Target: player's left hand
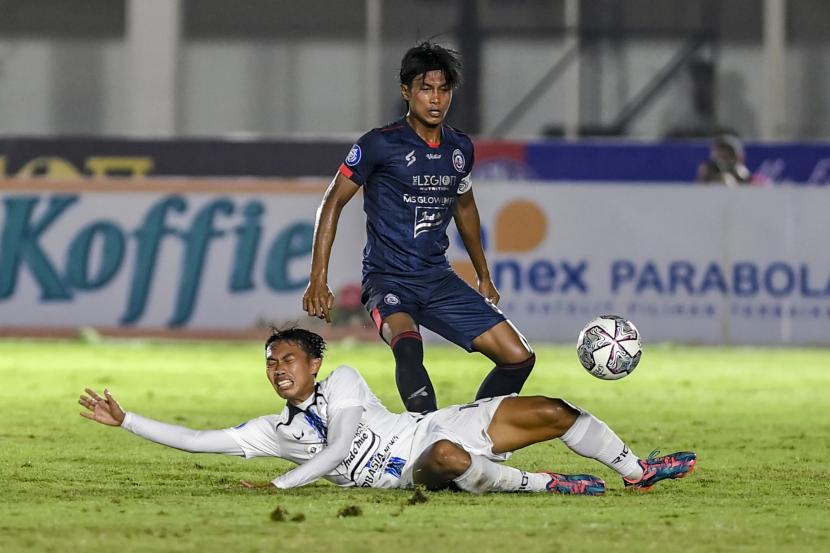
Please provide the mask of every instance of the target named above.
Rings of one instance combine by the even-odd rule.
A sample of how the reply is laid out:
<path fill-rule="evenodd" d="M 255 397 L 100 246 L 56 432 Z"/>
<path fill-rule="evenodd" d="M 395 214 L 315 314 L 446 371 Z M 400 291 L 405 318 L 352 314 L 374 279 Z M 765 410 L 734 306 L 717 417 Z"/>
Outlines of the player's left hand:
<path fill-rule="evenodd" d="M 497 289 L 491 278 L 478 279 L 478 290 L 481 295 L 495 305 L 498 305 L 500 298 L 500 294 Z"/>
<path fill-rule="evenodd" d="M 79 399 L 79 404 L 85 407 L 89 411 L 79 413 L 84 417 L 109 426 L 121 426 L 125 417 L 125 412 L 106 388 L 104 391 L 104 397 L 100 396 L 97 392 L 89 388 L 85 388 L 86 395 L 81 395 Z"/>

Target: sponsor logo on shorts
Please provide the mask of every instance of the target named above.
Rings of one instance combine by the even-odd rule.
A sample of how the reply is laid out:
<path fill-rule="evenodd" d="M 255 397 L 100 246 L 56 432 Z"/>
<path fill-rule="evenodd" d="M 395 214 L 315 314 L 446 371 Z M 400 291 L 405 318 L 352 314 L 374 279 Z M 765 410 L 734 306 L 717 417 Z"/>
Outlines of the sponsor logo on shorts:
<path fill-rule="evenodd" d="M 346 165 L 351 167 L 356 165 L 360 162 L 362 155 L 362 150 L 358 144 L 354 144 L 345 160 Z"/>
<path fill-rule="evenodd" d="M 400 300 L 395 294 L 389 293 L 387 294 L 386 294 L 384 298 L 384 302 L 388 305 L 396 305 L 400 304 Z"/>
<path fill-rule="evenodd" d="M 459 172 L 463 172 L 466 164 L 464 156 L 460 149 L 455 149 L 452 154 L 452 160 L 454 168 Z"/>

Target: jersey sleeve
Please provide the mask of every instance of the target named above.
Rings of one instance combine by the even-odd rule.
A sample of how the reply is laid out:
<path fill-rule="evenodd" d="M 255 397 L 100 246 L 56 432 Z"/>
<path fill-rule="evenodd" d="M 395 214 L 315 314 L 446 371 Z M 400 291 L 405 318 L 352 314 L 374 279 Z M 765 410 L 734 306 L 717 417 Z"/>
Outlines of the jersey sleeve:
<path fill-rule="evenodd" d="M 196 430 L 181 426 L 165 423 L 144 417 L 135 413 L 127 412 L 120 427 L 148 440 L 170 447 L 193 453 L 220 453 L 232 455 L 244 455 L 240 447 L 221 430 Z"/>
<path fill-rule="evenodd" d="M 329 422 L 329 441 L 322 451 L 303 464 L 273 480 L 272 484 L 277 488 L 286 489 L 302 486 L 314 481 L 334 470 L 347 456 L 360 423 L 363 412 L 362 408 L 355 406 L 335 411 Z"/>
<path fill-rule="evenodd" d="M 340 365 L 326 380 L 328 408 L 330 413 L 350 407 L 366 408 L 370 395 L 368 385 L 356 369 L 347 365 Z"/>
<path fill-rule="evenodd" d="M 465 136 L 466 144 L 463 150 L 468 160 L 466 161 L 459 186 L 457 190 L 457 195 L 461 195 L 472 189 L 472 170 L 475 159 L 475 150 L 471 139 Z"/>
<path fill-rule="evenodd" d="M 247 459 L 258 457 L 281 457 L 279 442 L 276 432 L 277 416 L 273 415 L 268 415 L 251 420 L 232 428 L 223 430 L 237 445 Z"/>
<path fill-rule="evenodd" d="M 384 141 L 378 130 L 373 130 L 361 137 L 352 147 L 344 161 L 339 168 L 339 172 L 357 184 L 363 186 L 368 178 L 376 169 L 380 161 L 383 157 Z"/>

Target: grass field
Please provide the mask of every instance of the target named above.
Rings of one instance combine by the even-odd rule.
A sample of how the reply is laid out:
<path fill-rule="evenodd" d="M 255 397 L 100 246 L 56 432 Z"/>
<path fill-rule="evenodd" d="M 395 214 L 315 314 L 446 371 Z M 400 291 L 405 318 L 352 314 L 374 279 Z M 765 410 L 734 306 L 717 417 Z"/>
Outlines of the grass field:
<path fill-rule="evenodd" d="M 797 350 L 649 347 L 637 372 L 622 382 L 601 382 L 583 372 L 571 347 L 538 347 L 539 364 L 524 391 L 567 398 L 607 421 L 642 457 L 658 446 L 665 452 L 691 448 L 699 453 L 698 470 L 689 478 L 660 484 L 651 494 L 625 491 L 615 474 L 593 461 L 576 456 L 559 442 L 537 445 L 517 453 L 509 463 L 527 469 L 592 472 L 606 478 L 609 494 L 600 498 L 507 494 L 478 496 L 446 492 L 428 494 L 428 502 L 407 506 L 412 491 L 343 490 L 323 482 L 293 491 L 248 491 L 238 485 L 241 479 L 269 480 L 290 466 L 281 460 L 254 460 L 187 454 L 148 443 L 122 430 L 100 426 L 78 416 L 77 396 L 85 386 L 109 387 L 125 409 L 196 428 L 222 428 L 283 407 L 265 379 L 260 344 L 118 342 L 98 344 L 0 341 L 0 552 L 25 551 L 297 551 L 455 551 L 459 552 L 702 551 L 830 551 L 830 401 L 830 350 Z M 448 348 L 428 347 L 428 362 L 442 405 L 469 401 L 488 368 L 484 358 Z M 322 375 L 344 362 L 357 366 L 384 402 L 394 410 L 399 409 L 389 351 L 383 346 L 332 344 Z M 277 506 L 305 520 L 277 522 L 269 517 Z M 337 518 L 339 509 L 360 506 L 363 516 Z"/>

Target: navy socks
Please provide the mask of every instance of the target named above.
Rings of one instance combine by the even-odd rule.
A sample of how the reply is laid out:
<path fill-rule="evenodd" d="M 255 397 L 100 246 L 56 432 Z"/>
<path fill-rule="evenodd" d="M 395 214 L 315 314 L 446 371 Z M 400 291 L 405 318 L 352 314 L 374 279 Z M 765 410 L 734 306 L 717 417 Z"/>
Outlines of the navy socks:
<path fill-rule="evenodd" d="M 390 344 L 396 363 L 396 385 L 407 411 L 423 413 L 437 410 L 437 404 L 436 395 L 428 374 L 423 364 L 423 343 L 420 333 L 413 331 L 406 331 L 393 338 Z"/>

